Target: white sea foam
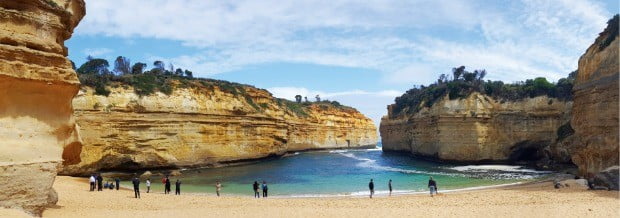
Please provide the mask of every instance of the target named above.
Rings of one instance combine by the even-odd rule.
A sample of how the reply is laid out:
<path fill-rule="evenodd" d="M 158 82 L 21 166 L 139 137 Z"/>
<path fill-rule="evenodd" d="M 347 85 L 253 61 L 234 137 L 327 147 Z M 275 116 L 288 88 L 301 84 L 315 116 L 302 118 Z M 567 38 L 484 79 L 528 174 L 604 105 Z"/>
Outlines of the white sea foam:
<path fill-rule="evenodd" d="M 457 171 L 453 173 L 449 172 L 424 171 L 412 169 L 404 169 L 395 167 L 385 166 L 377 164 L 375 160 L 359 157 L 351 152 L 333 152 L 359 161 L 355 166 L 385 171 L 398 172 L 408 174 L 422 174 L 433 175 L 456 176 L 462 177 L 485 178 L 523 179 L 533 179 L 541 175 L 549 173 L 548 171 L 538 171 L 521 167 L 522 166 L 498 165 L 475 165 L 463 166 L 447 168 L 447 169 Z"/>
<path fill-rule="evenodd" d="M 356 164 L 356 166 L 366 168 L 376 169 L 379 170 L 397 172 L 409 174 L 420 174 L 441 175 L 454 176 L 458 176 L 460 175 L 450 173 L 436 172 L 421 171 L 417 170 L 397 168 L 395 167 L 383 166 L 376 163 L 376 160 L 369 159 L 367 158 L 363 158 L 359 157 L 352 153 L 339 153 L 340 155 L 361 161 L 360 163 Z"/>
<path fill-rule="evenodd" d="M 448 169 L 459 171 L 462 172 L 491 172 L 495 171 L 496 172 L 513 172 L 536 173 L 549 173 L 549 171 L 539 171 L 531 169 L 528 169 L 521 166 L 503 165 L 469 165 L 465 166 L 462 166 L 452 167 Z"/>

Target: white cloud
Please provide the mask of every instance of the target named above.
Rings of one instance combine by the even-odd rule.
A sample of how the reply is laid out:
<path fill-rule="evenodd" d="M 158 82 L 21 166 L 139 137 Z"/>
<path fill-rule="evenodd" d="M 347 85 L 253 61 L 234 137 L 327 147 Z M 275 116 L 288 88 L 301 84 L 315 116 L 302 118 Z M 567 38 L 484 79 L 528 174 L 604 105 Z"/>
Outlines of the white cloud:
<path fill-rule="evenodd" d="M 90 55 L 94 57 L 96 57 L 106 55 L 112 53 L 114 50 L 107 48 L 86 48 L 88 49 L 84 49 L 83 52 L 86 56 Z"/>
<path fill-rule="evenodd" d="M 463 65 L 473 68 L 486 68 L 491 78 L 511 81 L 540 76 L 545 76 L 555 80 L 576 68 L 577 58 L 603 28 L 610 13 L 604 10 L 600 3 L 587 0 L 550 0 L 540 1 L 526 0 L 492 4 L 478 1 L 384 1 L 376 0 L 364 1 L 342 0 L 316 1 L 305 0 L 295 1 L 278 1 L 274 0 L 256 1 L 152 0 L 147 2 L 138 0 L 100 0 L 87 2 L 88 14 L 75 33 L 90 35 L 98 34 L 125 37 L 130 42 L 136 37 L 144 37 L 177 40 L 188 46 L 199 48 L 199 52 L 173 57 L 164 57 L 160 54 L 153 58 L 169 61 L 180 67 L 193 69 L 199 77 L 237 70 L 249 65 L 273 62 L 286 62 L 305 63 L 374 69 L 383 73 L 385 81 L 391 83 L 414 83 L 423 84 L 433 80 L 438 74 L 448 72 L 453 67 Z M 110 50 L 92 50 L 93 55 L 108 54 Z M 445 33 L 435 33 L 438 29 Z"/>

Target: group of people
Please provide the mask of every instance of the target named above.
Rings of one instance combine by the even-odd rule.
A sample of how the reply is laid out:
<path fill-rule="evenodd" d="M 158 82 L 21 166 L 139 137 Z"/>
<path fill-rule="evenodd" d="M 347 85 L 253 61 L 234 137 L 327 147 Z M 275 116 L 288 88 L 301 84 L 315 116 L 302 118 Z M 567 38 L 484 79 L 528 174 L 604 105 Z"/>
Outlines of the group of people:
<path fill-rule="evenodd" d="M 162 183 L 164 186 L 164 194 L 169 194 L 171 191 L 171 182 L 169 178 L 169 176 L 164 176 L 166 177 L 162 178 Z M 181 182 L 178 178 L 175 183 L 175 195 L 180 195 L 181 189 Z M 151 189 L 150 188 L 150 180 L 149 182 L 147 178 L 148 183 L 147 188 Z"/>
<path fill-rule="evenodd" d="M 116 188 L 116 190 L 119 190 L 120 183 L 120 179 L 118 178 L 114 179 L 114 181 L 107 180 L 105 184 L 103 184 L 103 177 L 99 174 L 92 174 L 89 178 L 90 191 L 95 191 L 96 188 L 98 192 L 99 191 L 103 191 L 103 189 L 108 189 L 112 190 Z"/>
<path fill-rule="evenodd" d="M 115 183 L 109 181 L 103 184 L 103 177 L 99 174 L 94 174 L 89 177 L 90 187 L 90 191 L 94 191 L 95 187 L 99 192 L 106 188 L 119 190 L 120 184 L 120 178 L 113 179 Z M 260 198 L 261 196 L 260 190 L 262 190 L 262 198 L 268 198 L 268 186 L 265 180 L 260 185 L 258 181 L 255 181 L 252 186 L 255 198 Z M 140 198 L 140 184 L 141 182 L 137 175 L 132 180 L 135 198 Z M 428 183 L 428 187 L 432 198 L 437 193 L 437 182 L 430 176 Z M 164 185 L 164 194 L 169 194 L 171 191 L 171 182 L 169 176 L 165 176 L 162 180 L 162 184 Z M 370 198 L 372 198 L 375 192 L 374 191 L 375 187 L 373 179 L 370 179 L 368 186 L 370 193 Z M 178 178 L 175 183 L 175 195 L 180 195 L 181 191 L 181 182 Z M 221 181 L 217 180 L 215 186 L 217 196 L 219 197 L 222 187 Z M 393 191 L 392 180 L 390 179 L 388 183 L 389 195 L 390 197 Z M 151 184 L 150 178 L 145 181 L 148 194 L 150 192 Z"/>
<path fill-rule="evenodd" d="M 435 180 L 431 177 L 429 178 L 428 185 L 428 189 L 429 187 L 431 197 L 435 196 L 432 194 L 437 194 L 437 184 Z M 374 188 L 375 188 L 373 179 L 370 179 L 370 181 L 368 185 L 370 193 L 370 198 L 372 198 L 374 194 Z M 389 195 L 390 197 L 392 194 L 393 189 L 392 184 L 392 180 L 390 179 L 388 183 Z"/>
<path fill-rule="evenodd" d="M 263 189 L 262 190 L 262 194 L 263 198 L 269 197 L 268 196 L 268 186 L 265 180 L 264 182 L 263 180 L 262 185 L 259 185 L 258 181 L 256 181 L 253 183 L 254 197 L 256 198 L 260 198 L 260 194 L 259 190 Z M 219 194 L 218 195 L 219 197 Z"/>
<path fill-rule="evenodd" d="M 140 192 L 139 188 L 141 181 L 136 175 L 132 180 L 135 198 L 140 198 Z M 162 184 L 164 185 L 164 194 L 169 194 L 171 191 L 171 182 L 169 176 L 165 176 L 162 180 Z M 175 195 L 180 195 L 181 191 L 181 182 L 178 178 L 175 183 Z M 147 190 L 146 193 L 149 193 L 151 188 L 151 183 L 150 179 L 147 178 L 145 182 Z"/>

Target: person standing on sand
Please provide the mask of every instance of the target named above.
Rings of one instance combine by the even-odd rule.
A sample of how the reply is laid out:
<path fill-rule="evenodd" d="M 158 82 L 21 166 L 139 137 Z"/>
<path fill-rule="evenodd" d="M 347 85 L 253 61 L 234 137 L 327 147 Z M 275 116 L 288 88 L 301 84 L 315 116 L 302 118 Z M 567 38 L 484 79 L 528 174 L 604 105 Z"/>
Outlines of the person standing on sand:
<path fill-rule="evenodd" d="M 373 179 L 371 179 L 368 185 L 369 187 L 370 193 L 370 197 L 371 199 L 374 193 L 374 184 Z"/>
<path fill-rule="evenodd" d="M 181 182 L 178 178 L 175 183 L 175 195 L 180 195 L 181 183 Z"/>
<path fill-rule="evenodd" d="M 265 181 L 263 181 L 262 188 L 263 198 L 266 198 L 268 195 L 268 187 Z"/>
<path fill-rule="evenodd" d="M 132 181 L 133 186 L 134 190 L 135 198 L 140 198 L 140 193 L 139 189 L 140 181 L 138 177 L 136 176 L 135 176 Z"/>
<path fill-rule="evenodd" d="M 391 196 L 393 188 L 392 187 L 392 180 L 390 179 L 388 183 L 389 192 L 389 196 Z"/>
<path fill-rule="evenodd" d="M 166 176 L 165 181 L 165 194 L 169 194 L 171 191 L 171 183 L 169 177 L 170 176 Z"/>
<path fill-rule="evenodd" d="M 90 191 L 94 191 L 95 189 L 96 184 L 95 186 L 96 179 L 94 174 L 92 174 L 89 179 L 90 185 Z"/>
<path fill-rule="evenodd" d="M 435 181 L 436 180 L 433 180 L 432 176 L 431 176 L 428 183 L 428 186 L 430 190 L 430 194 L 432 198 L 433 196 L 433 191 L 436 195 L 437 193 L 437 185 Z"/>
<path fill-rule="evenodd" d="M 147 192 L 145 193 L 149 193 L 150 192 L 150 188 L 151 184 L 150 179 L 147 179 L 146 182 Z"/>
<path fill-rule="evenodd" d="M 259 185 L 257 181 L 256 180 L 253 184 L 254 196 L 256 198 L 260 198 L 259 187 Z"/>
<path fill-rule="evenodd" d="M 116 190 L 119 190 L 120 186 L 120 178 L 117 177 L 115 180 L 116 186 Z"/>
<path fill-rule="evenodd" d="M 102 191 L 103 189 L 103 178 L 100 173 L 99 173 L 97 177 L 96 176 L 97 184 L 97 189 L 98 191 Z"/>
<path fill-rule="evenodd" d="M 219 180 L 217 181 L 216 182 L 216 186 L 215 184 L 216 192 L 216 193 L 219 198 L 221 189 L 222 186 Z"/>

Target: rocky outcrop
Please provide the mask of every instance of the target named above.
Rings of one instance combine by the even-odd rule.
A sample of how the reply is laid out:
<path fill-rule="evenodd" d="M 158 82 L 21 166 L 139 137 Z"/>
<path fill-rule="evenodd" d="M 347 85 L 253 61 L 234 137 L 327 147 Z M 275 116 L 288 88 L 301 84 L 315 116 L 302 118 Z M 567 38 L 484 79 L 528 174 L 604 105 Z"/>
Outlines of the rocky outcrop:
<path fill-rule="evenodd" d="M 402 151 L 411 153 L 418 156 L 444 161 L 469 162 L 487 162 L 528 161 L 543 157 L 543 148 L 547 146 L 554 140 L 558 127 L 568 120 L 571 103 L 544 96 L 511 102 L 505 102 L 496 100 L 491 97 L 477 93 L 473 93 L 466 98 L 451 100 L 446 96 L 438 102 L 415 113 L 406 113 L 395 116 L 384 116 L 381 121 L 380 132 L 384 151 Z M 388 105 L 388 110 L 394 107 Z"/>
<path fill-rule="evenodd" d="M 135 94 L 132 88 L 120 86 L 116 88 L 109 87 L 111 94 L 107 96 L 95 95 L 93 89 L 85 86 L 73 101 L 76 117 L 83 143 L 67 147 L 63 155 L 65 164 L 61 173 L 71 175 L 82 175 L 102 170 L 129 170 L 207 166 L 213 166 L 223 163 L 281 155 L 287 152 L 311 149 L 351 148 L 375 145 L 378 140 L 374 123 L 354 109 L 330 104 L 313 104 L 300 110 L 299 104 L 276 99 L 268 91 L 248 86 L 241 86 L 240 94 L 225 92 L 223 87 L 201 88 L 175 88 L 172 94 L 168 95 L 157 93 L 141 97 Z"/>
<path fill-rule="evenodd" d="M 575 131 L 575 137 L 574 142 L 565 147 L 574 163 L 579 167 L 579 173 L 583 176 L 592 177 L 602 170 L 619 164 L 619 122 L 619 57 L 618 52 L 620 42 L 618 38 L 618 17 L 617 15 L 610 21 L 608 26 L 580 58 L 578 66 L 578 73 L 573 90 L 574 100 L 571 124 Z"/>
<path fill-rule="evenodd" d="M 0 183 L 2 187 L 0 194 L 0 207 L 21 208 L 35 215 L 40 215 L 44 207 L 56 203 L 57 199 L 56 194 L 51 188 L 61 161 L 63 147 L 78 142 L 74 128 L 74 122 L 71 101 L 79 88 L 79 82 L 70 62 L 67 58 L 67 49 L 63 42 L 70 37 L 74 28 L 84 15 L 84 2 L 80 0 L 13 0 L 0 2 L 0 66 Z"/>

